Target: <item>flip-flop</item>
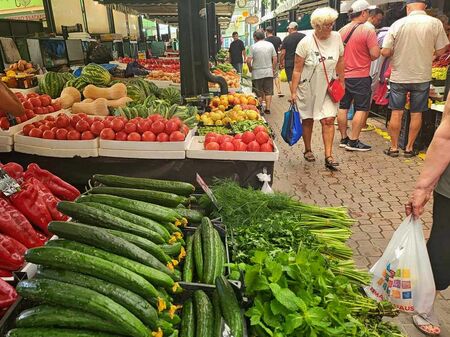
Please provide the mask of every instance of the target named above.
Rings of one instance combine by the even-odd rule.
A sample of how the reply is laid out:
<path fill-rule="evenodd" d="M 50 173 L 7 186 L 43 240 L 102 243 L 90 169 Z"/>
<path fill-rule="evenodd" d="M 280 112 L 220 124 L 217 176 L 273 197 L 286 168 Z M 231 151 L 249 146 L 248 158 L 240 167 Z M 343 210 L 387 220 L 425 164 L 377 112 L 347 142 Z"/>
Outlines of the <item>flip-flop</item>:
<path fill-rule="evenodd" d="M 285 95 L 281 93 L 278 93 L 278 97 L 284 97 Z"/>
<path fill-rule="evenodd" d="M 383 151 L 386 155 L 394 158 L 399 156 L 399 150 L 393 150 L 390 148 L 387 149 Z"/>
<path fill-rule="evenodd" d="M 307 150 L 309 151 L 305 151 L 303 155 L 304 155 L 304 159 L 309 162 L 315 162 L 316 159 L 315 158 L 311 150 Z"/>
<path fill-rule="evenodd" d="M 414 315 L 413 318 L 413 323 L 416 328 L 422 333 L 427 336 L 439 336 L 441 332 L 440 328 L 436 323 L 432 322 L 430 317 L 429 317 L 425 314 L 421 314 L 419 315 Z M 430 328 L 435 331 L 433 332 L 426 328 Z M 438 329 L 438 331 L 435 330 Z"/>
<path fill-rule="evenodd" d="M 404 151 L 404 157 L 407 158 L 411 158 L 417 156 L 417 152 L 413 150 L 414 151 Z"/>

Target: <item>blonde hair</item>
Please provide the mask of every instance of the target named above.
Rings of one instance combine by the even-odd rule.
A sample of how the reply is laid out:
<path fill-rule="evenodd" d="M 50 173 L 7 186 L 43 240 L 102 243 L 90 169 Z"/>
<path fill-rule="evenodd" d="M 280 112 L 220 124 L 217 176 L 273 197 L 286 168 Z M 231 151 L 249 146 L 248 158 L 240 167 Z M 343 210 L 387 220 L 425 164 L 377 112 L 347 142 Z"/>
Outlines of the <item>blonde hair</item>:
<path fill-rule="evenodd" d="M 328 7 L 320 7 L 322 8 L 318 8 L 312 12 L 310 20 L 311 20 L 311 26 L 315 29 L 320 29 L 323 25 L 327 23 L 331 23 L 336 21 L 339 15 L 337 11 L 335 9 Z"/>

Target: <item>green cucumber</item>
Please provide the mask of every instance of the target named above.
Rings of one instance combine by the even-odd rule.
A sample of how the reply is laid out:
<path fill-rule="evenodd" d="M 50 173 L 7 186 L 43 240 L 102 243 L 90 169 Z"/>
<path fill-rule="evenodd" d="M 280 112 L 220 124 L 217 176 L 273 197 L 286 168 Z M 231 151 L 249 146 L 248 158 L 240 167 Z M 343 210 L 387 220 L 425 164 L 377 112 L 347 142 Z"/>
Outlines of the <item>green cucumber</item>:
<path fill-rule="evenodd" d="M 78 272 L 97 277 L 109 282 L 116 284 L 134 292 L 142 296 L 146 299 L 156 301 L 160 294 L 153 285 L 141 276 L 129 270 L 109 261 L 86 254 L 71 250 L 61 248 L 44 246 L 46 247 L 39 247 L 27 250 L 25 254 L 26 261 L 45 266 Z"/>
<path fill-rule="evenodd" d="M 61 212 L 69 216 L 73 219 L 80 222 L 97 227 L 99 227 L 121 231 L 141 236 L 156 243 L 161 244 L 165 242 L 163 238 L 158 234 L 151 230 L 119 218 L 113 216 L 107 212 L 98 209 L 85 204 L 86 203 L 79 203 L 64 201 L 58 202 L 57 209 Z"/>
<path fill-rule="evenodd" d="M 186 208 L 178 207 L 179 208 L 174 208 L 175 211 L 181 215 L 179 216 L 181 216 L 187 219 L 189 223 L 199 223 L 201 222 L 204 215 L 200 212 L 199 211 Z"/>
<path fill-rule="evenodd" d="M 214 235 L 214 228 L 209 218 L 203 217 L 201 225 L 201 236 L 203 259 L 203 277 L 201 281 L 207 284 L 214 284 L 215 279 L 214 279 L 216 264 L 216 257 L 218 253 L 216 247 L 216 241 Z"/>
<path fill-rule="evenodd" d="M 22 311 L 15 321 L 16 327 L 21 328 L 42 328 L 47 327 L 52 328 L 70 328 L 75 329 L 81 327 L 89 330 L 115 333 L 123 335 L 127 333 L 125 330 L 116 325 L 97 316 L 83 310 L 73 309 L 63 307 L 46 305 L 41 305 Z"/>
<path fill-rule="evenodd" d="M 196 337 L 211 337 L 213 332 L 213 310 L 212 305 L 210 300 L 204 291 L 200 290 L 194 292 L 193 300 L 194 306 L 195 317 L 196 327 Z"/>
<path fill-rule="evenodd" d="M 182 317 L 181 324 L 181 328 L 180 337 L 195 337 L 195 319 L 194 312 L 193 303 L 191 299 L 188 299 L 183 305 Z"/>
<path fill-rule="evenodd" d="M 151 219 L 140 216 L 123 210 L 118 208 L 105 205 L 100 203 L 86 202 L 82 199 L 78 199 L 77 202 L 83 202 L 89 206 L 94 207 L 103 211 L 117 218 L 121 218 L 122 219 L 151 230 L 157 233 L 167 242 L 170 240 L 170 234 L 166 228 L 160 224 Z"/>
<path fill-rule="evenodd" d="M 107 232 L 105 229 L 99 228 L 78 223 L 52 221 L 48 227 L 49 231 L 63 238 L 87 244 L 131 259 L 166 273 L 170 276 L 174 277 L 174 273 L 167 266 L 162 263 L 154 256 L 135 245 L 125 240 Z"/>
<path fill-rule="evenodd" d="M 160 245 L 161 249 L 168 255 L 173 257 L 179 255 L 181 251 L 182 245 L 180 242 L 179 242 L 172 244 L 168 244 Z"/>
<path fill-rule="evenodd" d="M 202 245 L 201 228 L 198 228 L 195 232 L 193 236 L 193 253 L 195 269 L 197 277 L 197 279 L 199 282 L 203 279 L 204 265 L 202 247 Z"/>
<path fill-rule="evenodd" d="M 214 280 L 219 276 L 223 275 L 224 273 L 224 266 L 226 262 L 226 253 L 225 248 L 219 233 L 215 228 L 214 230 L 215 248 L 217 253 L 216 256 L 215 268 L 214 275 Z"/>
<path fill-rule="evenodd" d="M 221 337 L 222 335 L 222 329 L 223 319 L 220 307 L 220 302 L 217 291 L 214 291 L 212 297 L 213 315 L 214 313 L 213 324 L 213 330 L 212 337 Z"/>
<path fill-rule="evenodd" d="M 244 332 L 243 319 L 237 298 L 235 293 L 231 285 L 224 275 L 217 277 L 215 282 L 220 304 L 223 317 L 228 326 L 229 326 L 234 337 L 243 337 Z"/>
<path fill-rule="evenodd" d="M 174 285 L 174 280 L 168 275 L 158 270 L 132 260 L 106 251 L 80 243 L 73 241 L 58 239 L 60 240 L 52 240 L 47 242 L 46 246 L 63 248 L 76 251 L 90 255 L 112 262 L 140 275 L 143 277 L 155 286 L 161 286 L 170 290 Z"/>
<path fill-rule="evenodd" d="M 167 192 L 176 194 L 184 196 L 188 196 L 195 191 L 195 187 L 191 184 L 183 182 L 175 181 L 161 180 L 145 178 L 141 178 L 127 177 L 112 175 L 105 175 L 97 174 L 93 176 L 94 180 L 108 186 L 118 187 L 122 187 L 153 190 Z"/>
<path fill-rule="evenodd" d="M 101 194 L 93 194 L 89 195 L 84 195 L 78 198 L 82 202 L 86 201 L 91 202 L 96 202 L 104 204 L 137 214 L 154 220 L 160 222 L 164 225 L 164 223 L 173 223 L 182 218 L 177 212 L 169 208 L 145 202 L 111 195 Z"/>
<path fill-rule="evenodd" d="M 19 282 L 16 289 L 21 296 L 29 300 L 47 303 L 59 306 L 62 302 L 67 307 L 83 310 L 96 315 L 115 324 L 127 332 L 130 336 L 137 337 L 150 337 L 150 332 L 141 321 L 126 309 L 107 297 L 92 290 L 82 287 L 52 280 L 42 279 L 33 279 Z"/>
<path fill-rule="evenodd" d="M 193 244 L 194 238 L 192 235 L 187 237 L 186 242 L 186 257 L 183 268 L 183 281 L 186 282 L 192 282 L 193 280 L 194 259 Z"/>
<path fill-rule="evenodd" d="M 44 278 L 72 284 L 91 289 L 108 297 L 131 312 L 145 324 L 149 326 L 154 330 L 157 330 L 158 312 L 145 299 L 131 291 L 122 287 L 91 276 L 65 270 L 60 270 L 39 266 L 37 273 L 37 278 Z"/>
<path fill-rule="evenodd" d="M 170 207 L 175 207 L 181 204 L 186 204 L 190 201 L 186 197 L 171 193 L 149 190 L 116 187 L 100 186 L 99 187 L 95 187 L 88 191 L 89 193 L 96 194 L 105 194 L 118 196 L 141 201 L 148 202 L 163 206 Z"/>
<path fill-rule="evenodd" d="M 120 337 L 116 334 L 111 334 L 102 332 L 83 330 L 62 329 L 54 328 L 17 328 L 9 331 L 6 335 L 6 337 Z"/>
<path fill-rule="evenodd" d="M 159 316 L 161 320 L 163 320 L 173 325 L 178 325 L 181 321 L 181 319 L 179 315 L 175 314 L 171 317 L 171 314 L 168 312 L 161 312 Z"/>

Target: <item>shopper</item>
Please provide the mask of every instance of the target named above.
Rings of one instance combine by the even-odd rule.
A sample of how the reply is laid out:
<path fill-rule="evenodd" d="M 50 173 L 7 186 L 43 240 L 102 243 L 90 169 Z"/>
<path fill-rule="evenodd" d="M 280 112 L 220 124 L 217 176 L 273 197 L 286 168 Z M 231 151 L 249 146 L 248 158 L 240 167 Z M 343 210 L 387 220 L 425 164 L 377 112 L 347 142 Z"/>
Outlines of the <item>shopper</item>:
<path fill-rule="evenodd" d="M 430 199 L 434 189 L 433 224 L 427 246 L 437 292 L 442 291 L 449 287 L 450 283 L 450 208 L 448 207 L 450 204 L 450 92 L 445 106 L 441 123 L 436 132 L 428 150 L 422 171 L 406 208 L 407 215 L 412 213 L 414 217 L 418 218 L 423 214 L 425 206 Z M 439 324 L 433 310 L 432 312 L 414 316 L 413 321 L 416 327 L 423 333 L 429 336 L 437 336 L 440 332 Z"/>
<path fill-rule="evenodd" d="M 295 22 L 291 22 L 288 26 L 288 31 L 289 35 L 284 38 L 281 48 L 280 59 L 280 65 L 281 69 L 285 69 L 285 70 L 289 84 L 292 80 L 292 76 L 294 67 L 294 63 L 296 52 L 297 44 L 306 36 L 298 31 L 298 24 Z"/>
<path fill-rule="evenodd" d="M 314 29 L 314 33 L 305 37 L 298 45 L 296 52 L 295 63 L 291 87 L 291 100 L 298 103 L 298 107 L 301 114 L 303 127 L 303 138 L 305 146 L 304 157 L 306 161 L 311 162 L 315 161 L 315 157 L 312 151 L 311 142 L 314 121 L 320 121 L 322 128 L 322 132 L 325 154 L 325 167 L 331 170 L 337 170 L 338 163 L 333 159 L 332 150 L 334 135 L 334 123 L 338 108 L 338 104 L 333 102 L 327 92 L 327 82 L 324 68 L 326 68 L 327 76 L 331 80 L 337 72 L 339 82 L 344 86 L 344 47 L 339 33 L 332 31 L 338 15 L 337 11 L 328 7 L 315 9 L 311 16 L 311 24 Z"/>
<path fill-rule="evenodd" d="M 274 83 L 279 97 L 283 97 L 284 96 L 281 92 L 281 85 L 279 77 L 279 63 L 278 56 L 279 54 L 282 41 L 279 37 L 274 35 L 274 30 L 272 26 L 268 26 L 266 29 L 266 41 L 271 42 L 274 47 L 276 52 L 277 52 L 277 63 L 274 75 Z"/>
<path fill-rule="evenodd" d="M 369 15 L 366 25 L 375 30 L 379 28 L 383 20 L 384 16 L 384 12 L 382 9 L 375 7 L 377 8 L 371 8 L 369 11 Z"/>
<path fill-rule="evenodd" d="M 2 82 L 0 82 L 0 111 L 5 112 L 17 117 L 24 115 L 25 113 L 24 107 L 14 93 Z"/>
<path fill-rule="evenodd" d="M 407 0 L 407 16 L 393 23 L 383 41 L 383 48 L 381 52 L 384 57 L 391 57 L 392 74 L 390 80 L 390 92 L 389 107 L 392 111 L 389 126 L 389 131 L 391 139 L 391 146 L 383 152 L 390 157 L 399 157 L 398 143 L 402 119 L 408 93 L 410 97 L 410 105 L 411 119 L 409 127 L 409 135 L 407 144 L 404 150 L 404 157 L 412 157 L 416 155 L 413 146 L 422 124 L 422 113 L 428 111 L 428 102 L 433 56 L 441 56 L 446 50 L 449 42 L 441 21 L 426 14 L 425 10 L 426 6 L 425 0 Z"/>
<path fill-rule="evenodd" d="M 262 104 L 265 105 L 265 113 L 270 115 L 270 109 L 273 93 L 273 80 L 277 59 L 277 54 L 273 45 L 269 42 L 264 40 L 265 36 L 263 30 L 256 30 L 253 35 L 255 42 L 250 49 L 250 54 L 247 60 L 247 64 L 252 74 L 252 78 L 255 91 Z"/>
<path fill-rule="evenodd" d="M 363 143 L 359 140 L 361 130 L 366 124 L 371 104 L 371 83 L 370 70 L 371 62 L 380 56 L 380 49 L 378 45 L 375 30 L 365 24 L 369 17 L 369 3 L 365 0 L 357 0 L 351 5 L 350 14 L 351 22 L 341 29 L 340 33 L 345 46 L 344 58 L 345 62 L 345 95 L 341 101 L 338 117 L 338 124 L 341 135 L 341 139 L 340 146 L 350 151 L 370 151 L 372 147 Z M 351 133 L 347 136 L 347 121 L 348 111 L 353 103 L 355 112 L 353 117 Z"/>
<path fill-rule="evenodd" d="M 245 53 L 245 46 L 243 41 L 239 39 L 239 37 L 238 32 L 233 32 L 232 35 L 233 40 L 230 45 L 229 50 L 229 58 L 230 62 L 239 74 L 241 74 L 244 61 L 246 56 Z"/>

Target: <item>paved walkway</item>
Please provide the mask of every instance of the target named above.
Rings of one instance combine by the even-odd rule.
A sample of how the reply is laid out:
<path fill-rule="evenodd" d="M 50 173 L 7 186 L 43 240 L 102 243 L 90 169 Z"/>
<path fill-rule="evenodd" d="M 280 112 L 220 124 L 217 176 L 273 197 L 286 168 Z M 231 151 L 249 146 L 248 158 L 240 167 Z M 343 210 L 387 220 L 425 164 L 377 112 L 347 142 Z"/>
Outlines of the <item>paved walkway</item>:
<path fill-rule="evenodd" d="M 323 149 L 319 122 L 314 130 L 313 141 L 313 151 L 316 156 L 316 163 L 307 163 L 303 158 L 303 143 L 301 142 L 291 148 L 283 142 L 279 133 L 281 129 L 283 114 L 289 108 L 286 97 L 273 99 L 272 113 L 267 119 L 277 134 L 277 142 L 280 152 L 280 158 L 275 168 L 274 187 L 277 191 L 285 192 L 295 196 L 303 201 L 326 206 L 348 206 L 351 216 L 357 221 L 353 227 L 353 234 L 348 243 L 353 248 L 357 265 L 364 268 L 370 268 L 381 255 L 392 235 L 404 216 L 404 205 L 424 162 L 420 159 L 389 158 L 381 152 L 388 146 L 386 140 L 373 131 L 362 133 L 361 140 L 373 146 L 373 150 L 366 153 L 352 153 L 338 147 L 339 136 L 336 132 L 334 152 L 335 159 L 340 162 L 340 172 L 332 173 L 325 169 Z M 441 337 L 450 337 L 450 289 L 439 295 L 436 307 L 442 326 Z M 423 336 L 413 325 L 409 315 L 401 315 L 398 319 L 408 337 Z M 423 217 L 425 234 L 428 239 L 431 223 L 431 206 L 429 204 Z M 288 93 L 287 85 L 283 83 L 283 92 Z M 379 122 L 377 126 L 384 127 Z"/>

